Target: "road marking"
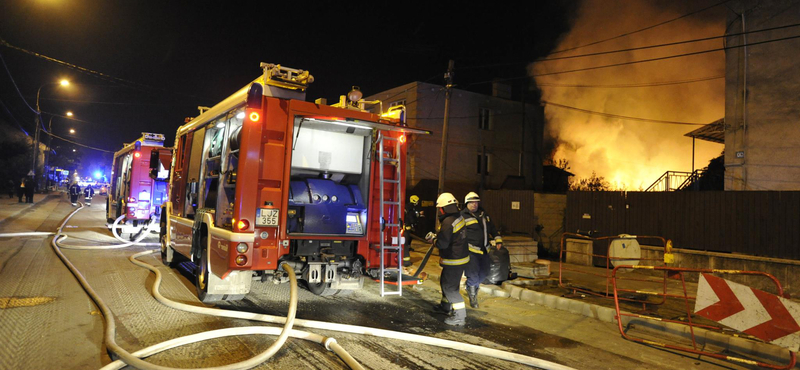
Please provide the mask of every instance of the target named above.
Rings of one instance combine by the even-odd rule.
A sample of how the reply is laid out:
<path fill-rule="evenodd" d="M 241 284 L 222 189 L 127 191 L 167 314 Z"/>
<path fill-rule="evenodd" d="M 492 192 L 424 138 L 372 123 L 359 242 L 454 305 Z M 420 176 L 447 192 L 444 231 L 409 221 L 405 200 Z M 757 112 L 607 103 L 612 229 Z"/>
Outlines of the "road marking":
<path fill-rule="evenodd" d="M 0 309 L 37 306 L 51 302 L 56 299 L 52 297 L 36 297 L 24 298 L 4 297 L 0 297 Z"/>

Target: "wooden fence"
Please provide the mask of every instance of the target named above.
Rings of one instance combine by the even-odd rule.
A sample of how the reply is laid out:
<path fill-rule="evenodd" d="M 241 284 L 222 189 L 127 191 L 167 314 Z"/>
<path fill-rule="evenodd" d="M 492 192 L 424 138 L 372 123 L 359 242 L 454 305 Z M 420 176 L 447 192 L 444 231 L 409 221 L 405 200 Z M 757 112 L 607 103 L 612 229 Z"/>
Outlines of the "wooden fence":
<path fill-rule="evenodd" d="M 680 248 L 800 260 L 800 191 L 710 191 L 696 192 L 683 191 L 679 192 L 568 192 L 567 197 L 567 207 L 565 215 L 565 232 L 593 232 L 593 236 L 601 236 L 623 234 L 661 236 L 672 240 L 674 248 Z"/>

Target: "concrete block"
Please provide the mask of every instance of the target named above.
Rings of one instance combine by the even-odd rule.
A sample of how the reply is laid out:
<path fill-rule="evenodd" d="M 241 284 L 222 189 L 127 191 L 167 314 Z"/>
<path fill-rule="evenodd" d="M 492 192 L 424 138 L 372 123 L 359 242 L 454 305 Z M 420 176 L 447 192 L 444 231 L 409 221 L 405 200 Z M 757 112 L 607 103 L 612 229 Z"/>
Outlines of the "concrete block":
<path fill-rule="evenodd" d="M 493 296 L 506 298 L 510 296 L 508 292 L 504 290 L 500 289 L 496 289 L 498 290 L 494 290 L 492 294 Z"/>
<path fill-rule="evenodd" d="M 525 301 L 529 302 L 534 303 L 535 299 L 535 292 L 531 290 L 526 289 L 521 292 L 519 299 Z"/>
<path fill-rule="evenodd" d="M 565 243 L 566 258 L 566 262 L 572 264 L 588 266 L 592 266 L 592 258 L 591 254 L 593 251 L 593 246 L 592 241 L 588 240 L 574 239 L 567 239 Z"/>
<path fill-rule="evenodd" d="M 511 286 L 509 291 L 508 289 L 508 291 L 511 298 L 520 299 L 521 294 L 524 289 L 520 287 L 515 286 Z"/>
<path fill-rule="evenodd" d="M 543 304 L 548 307 L 555 308 L 557 307 L 556 302 L 559 297 L 552 295 L 545 295 L 543 298 Z"/>
<path fill-rule="evenodd" d="M 588 306 L 586 303 L 580 301 L 574 300 L 567 300 L 569 301 L 568 310 L 570 312 L 576 314 L 587 316 L 589 316 L 584 313 L 584 309 Z"/>
<path fill-rule="evenodd" d="M 570 304 L 571 300 L 566 298 L 560 297 L 556 297 L 556 304 L 555 308 L 561 310 L 565 311 L 569 311 Z"/>

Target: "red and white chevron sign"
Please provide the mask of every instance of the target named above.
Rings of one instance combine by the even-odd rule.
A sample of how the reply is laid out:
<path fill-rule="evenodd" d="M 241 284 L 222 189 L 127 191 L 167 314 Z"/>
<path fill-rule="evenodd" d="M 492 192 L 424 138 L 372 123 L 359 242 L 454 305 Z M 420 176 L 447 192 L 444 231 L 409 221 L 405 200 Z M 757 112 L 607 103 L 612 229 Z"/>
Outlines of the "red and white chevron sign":
<path fill-rule="evenodd" d="M 734 329 L 796 352 L 800 348 L 800 305 L 784 298 L 707 274 L 701 274 L 698 285 L 695 313 L 702 316 Z"/>

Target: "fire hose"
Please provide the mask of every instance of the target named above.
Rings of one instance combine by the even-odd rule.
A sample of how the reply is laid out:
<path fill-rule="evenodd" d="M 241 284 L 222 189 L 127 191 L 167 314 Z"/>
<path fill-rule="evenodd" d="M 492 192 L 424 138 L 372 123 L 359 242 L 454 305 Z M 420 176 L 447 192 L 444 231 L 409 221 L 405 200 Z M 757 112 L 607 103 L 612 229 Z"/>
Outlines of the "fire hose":
<path fill-rule="evenodd" d="M 175 369 L 149 363 L 130 353 L 118 345 L 115 340 L 116 327 L 113 314 L 106 304 L 96 293 L 85 278 L 60 250 L 59 241 L 63 236 L 62 231 L 67 222 L 83 207 L 82 203 L 81 206 L 70 214 L 59 227 L 51 245 L 57 255 L 77 279 L 101 311 L 105 319 L 106 327 L 104 339 L 107 346 L 122 360 L 109 368 L 121 368 L 127 364 L 142 369 L 151 370 L 170 370 Z M 292 328 L 297 308 L 297 282 L 293 269 L 287 265 L 283 265 L 290 277 L 290 303 L 288 315 L 284 322 L 284 326 L 277 340 L 266 350 L 247 360 L 232 364 L 211 368 L 215 370 L 248 369 L 256 366 L 266 361 L 278 351 L 293 332 Z M 161 351 L 178 346 L 221 336 L 239 335 L 239 329 L 245 334 L 268 333 L 273 333 L 273 330 L 266 330 L 247 328 L 233 328 L 216 331 L 201 333 L 186 337 L 178 338 L 147 348 L 138 353 L 144 354 L 158 347 Z M 308 333 L 299 332 L 297 336 L 304 339 L 319 339 L 326 347 L 335 352 L 353 369 L 364 369 L 332 339 Z M 87 246 L 65 246 L 65 248 L 86 249 Z M 154 268 L 157 278 L 157 283 L 160 283 L 160 271 Z M 120 248 L 117 244 L 107 248 Z M 102 246 L 88 246 L 96 249 Z M 155 251 L 147 251 L 143 254 L 148 254 Z"/>
<path fill-rule="evenodd" d="M 134 263 L 155 273 L 156 277 L 151 293 L 160 302 L 170 307 L 186 311 L 206 314 L 223 317 L 236 318 L 279 324 L 285 324 L 280 336 L 272 346 L 260 354 L 248 360 L 214 369 L 250 368 L 264 362 L 277 351 L 290 334 L 292 337 L 317 341 L 325 344 L 326 348 L 335 352 L 352 368 L 362 368 L 359 364 L 332 339 L 291 329 L 292 325 L 408 341 L 475 353 L 545 369 L 567 370 L 572 368 L 563 365 L 532 357 L 455 341 L 395 331 L 359 326 L 300 319 L 295 319 L 297 300 L 297 286 L 295 274 L 289 265 L 283 265 L 289 274 L 291 286 L 289 315 L 285 317 L 193 306 L 168 300 L 158 292 L 162 274 L 156 267 L 137 260 L 137 258 L 160 250 L 150 250 L 135 254 L 129 258 Z M 219 330 L 201 333 L 175 339 L 152 346 L 131 354 L 120 347 L 114 342 L 115 323 L 111 312 L 89 285 L 80 273 L 60 251 L 59 241 L 67 236 L 61 232 L 69 220 L 82 206 L 67 217 L 59 227 L 56 236 L 51 243 L 54 251 L 76 277 L 104 314 L 107 329 L 105 337 L 108 347 L 124 361 L 116 361 L 108 365 L 103 369 L 116 369 L 124 367 L 126 363 L 142 369 L 170 369 L 142 361 L 137 356 L 145 357 L 178 346 L 211 338 L 234 335 L 274 334 L 278 328 L 246 327 Z M 63 248 L 89 249 L 85 247 L 98 248 L 102 246 L 71 246 L 65 245 Z M 140 237 L 129 245 L 135 244 L 144 237 Z M 109 246 L 109 248 L 122 248 L 119 246 Z M 239 328 L 242 332 L 234 332 Z"/>

